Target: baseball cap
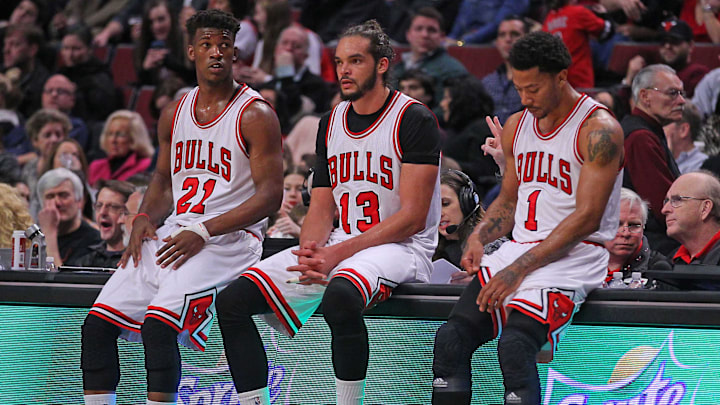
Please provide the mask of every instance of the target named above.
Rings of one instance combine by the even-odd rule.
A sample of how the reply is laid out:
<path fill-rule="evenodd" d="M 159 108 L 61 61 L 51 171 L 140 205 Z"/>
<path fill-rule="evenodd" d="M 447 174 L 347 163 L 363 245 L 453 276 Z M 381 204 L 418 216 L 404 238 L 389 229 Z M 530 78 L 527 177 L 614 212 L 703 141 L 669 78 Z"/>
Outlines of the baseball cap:
<path fill-rule="evenodd" d="M 689 42 L 693 40 L 694 36 L 692 30 L 688 24 L 681 20 L 671 19 L 662 22 L 660 28 L 660 42 L 671 41 L 684 41 Z"/>

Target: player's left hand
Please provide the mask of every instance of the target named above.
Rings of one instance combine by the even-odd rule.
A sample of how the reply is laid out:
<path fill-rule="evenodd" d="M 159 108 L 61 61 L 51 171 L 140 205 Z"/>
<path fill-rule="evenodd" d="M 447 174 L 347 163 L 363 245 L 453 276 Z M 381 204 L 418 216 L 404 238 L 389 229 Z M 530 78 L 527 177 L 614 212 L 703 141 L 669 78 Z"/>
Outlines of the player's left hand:
<path fill-rule="evenodd" d="M 294 271 L 302 273 L 299 278 L 300 284 L 317 284 L 328 285 L 327 276 L 330 272 L 340 261 L 336 251 L 337 249 L 332 246 L 328 247 L 319 247 L 315 241 L 305 243 L 298 249 L 291 252 L 298 256 L 298 264 L 287 268 L 288 271 Z"/>
<path fill-rule="evenodd" d="M 508 266 L 493 276 L 488 283 L 483 286 L 477 298 L 476 302 L 481 312 L 492 312 L 499 308 L 503 305 L 505 299 L 519 287 L 524 275 L 517 269 L 512 266 Z"/>
<path fill-rule="evenodd" d="M 169 236 L 163 239 L 163 242 L 167 242 L 155 253 L 160 258 L 155 262 L 163 268 L 175 263 L 171 269 L 176 270 L 190 258 L 198 253 L 203 247 L 206 244 L 202 237 L 194 232 L 185 230 L 176 235 L 175 237 Z"/>

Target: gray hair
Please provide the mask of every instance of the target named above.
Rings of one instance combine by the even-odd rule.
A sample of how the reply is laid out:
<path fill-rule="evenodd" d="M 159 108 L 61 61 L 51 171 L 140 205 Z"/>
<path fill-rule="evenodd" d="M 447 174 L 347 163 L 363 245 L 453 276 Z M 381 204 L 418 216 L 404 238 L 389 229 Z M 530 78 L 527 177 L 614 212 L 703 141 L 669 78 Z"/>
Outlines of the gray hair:
<path fill-rule="evenodd" d="M 720 222 L 720 179 L 718 179 L 717 175 L 712 172 L 708 170 L 698 170 L 696 173 L 702 174 L 708 177 L 702 186 L 704 189 L 706 198 L 712 202 L 713 206 L 711 210 L 710 216 L 714 218 L 716 222 Z"/>
<path fill-rule="evenodd" d="M 627 201 L 631 210 L 636 204 L 640 206 L 641 216 L 643 226 L 646 224 L 648 216 L 649 206 L 648 202 L 640 197 L 637 193 L 632 190 L 623 187 L 621 190 L 620 199 L 620 203 Z"/>
<path fill-rule="evenodd" d="M 50 189 L 58 186 L 65 181 L 69 180 L 73 187 L 76 201 L 82 200 L 84 188 L 81 179 L 74 173 L 70 170 L 65 168 L 55 168 L 57 169 L 49 170 L 38 179 L 36 194 L 41 202 L 46 191 Z"/>
<path fill-rule="evenodd" d="M 635 103 L 638 103 L 639 94 L 642 89 L 650 88 L 655 86 L 653 83 L 657 74 L 657 73 L 664 72 L 671 74 L 676 75 L 676 71 L 672 68 L 663 64 L 653 64 L 647 66 L 639 71 L 635 76 L 632 82 L 632 98 Z"/>

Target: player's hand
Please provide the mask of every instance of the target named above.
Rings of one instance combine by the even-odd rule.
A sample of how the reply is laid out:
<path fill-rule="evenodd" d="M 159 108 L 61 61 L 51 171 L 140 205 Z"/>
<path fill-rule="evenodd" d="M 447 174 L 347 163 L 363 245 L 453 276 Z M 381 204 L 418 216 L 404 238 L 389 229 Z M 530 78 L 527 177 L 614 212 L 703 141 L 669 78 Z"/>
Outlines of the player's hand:
<path fill-rule="evenodd" d="M 518 288 L 524 276 L 515 267 L 509 266 L 493 276 L 488 283 L 485 284 L 478 295 L 476 302 L 481 312 L 492 312 L 501 307 L 505 299 Z"/>
<path fill-rule="evenodd" d="M 298 256 L 298 265 L 287 267 L 287 270 L 301 273 L 299 280 L 301 284 L 317 284 L 328 285 L 327 276 L 340 260 L 337 254 L 337 250 L 334 246 L 328 247 L 319 247 L 315 241 L 303 243 L 297 250 L 291 252 Z"/>
<path fill-rule="evenodd" d="M 504 174 L 505 167 L 506 165 L 505 156 L 503 152 L 501 138 L 503 128 L 497 116 L 492 117 L 486 115 L 486 121 L 493 135 L 492 139 L 489 137 L 485 139 L 485 144 L 481 146 L 481 148 L 485 155 L 491 155 L 498 166 L 501 174 Z"/>
<path fill-rule="evenodd" d="M 469 275 L 466 271 L 459 271 L 457 272 L 456 272 L 451 275 L 450 284 L 459 285 L 466 285 L 470 283 L 470 282 L 474 276 Z"/>
<path fill-rule="evenodd" d="M 479 235 L 474 231 L 467 239 L 465 248 L 463 252 L 462 258 L 460 263 L 462 267 L 470 277 L 474 275 L 480 270 L 480 264 L 484 251 L 484 246 L 480 239 Z"/>
<path fill-rule="evenodd" d="M 190 258 L 202 250 L 205 244 L 205 240 L 195 232 L 185 230 L 174 236 L 168 236 L 163 239 L 163 242 L 167 242 L 155 253 L 159 258 L 155 263 L 164 268 L 174 263 L 171 269 L 176 270 Z"/>
<path fill-rule="evenodd" d="M 150 239 L 157 240 L 158 238 L 155 231 L 155 227 L 151 223 L 149 219 L 143 214 L 132 219 L 132 229 L 128 244 L 118 264 L 118 268 L 124 268 L 127 264 L 130 258 L 132 258 L 134 262 L 134 266 L 138 268 L 141 258 L 141 252 L 142 244 L 145 239 Z"/>

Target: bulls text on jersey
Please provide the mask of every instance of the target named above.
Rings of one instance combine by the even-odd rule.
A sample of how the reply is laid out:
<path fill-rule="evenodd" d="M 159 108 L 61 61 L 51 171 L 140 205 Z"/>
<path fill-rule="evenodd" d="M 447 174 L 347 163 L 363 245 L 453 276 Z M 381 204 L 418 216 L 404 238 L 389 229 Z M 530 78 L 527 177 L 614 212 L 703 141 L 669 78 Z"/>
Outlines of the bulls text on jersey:
<path fill-rule="evenodd" d="M 228 182 L 231 178 L 231 151 L 223 146 L 216 147 L 212 141 L 204 142 L 201 140 L 186 140 L 177 142 L 176 141 L 175 148 L 174 165 L 173 174 L 176 174 L 184 170 L 201 169 L 220 176 Z"/>
<path fill-rule="evenodd" d="M 562 191 L 569 195 L 572 195 L 571 167 L 570 163 L 563 159 L 555 159 L 553 154 L 540 151 L 531 151 L 533 152 L 519 153 L 516 157 L 516 165 L 518 180 L 519 184 L 535 182 L 540 183 L 545 183 Z"/>
<path fill-rule="evenodd" d="M 372 151 L 367 151 L 363 158 L 358 151 L 341 153 L 334 155 L 328 157 L 328 167 L 330 175 L 331 185 L 334 189 L 340 183 L 345 183 L 351 181 L 366 181 L 371 183 L 378 184 L 389 190 L 393 190 L 394 186 L 393 181 L 393 161 L 391 158 L 381 154 L 378 159 L 376 153 L 374 156 Z M 377 159 L 378 163 L 373 166 L 373 159 Z"/>

